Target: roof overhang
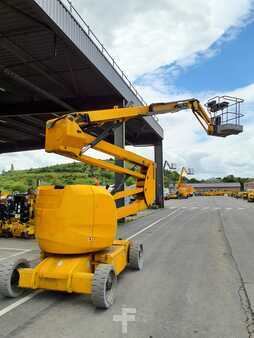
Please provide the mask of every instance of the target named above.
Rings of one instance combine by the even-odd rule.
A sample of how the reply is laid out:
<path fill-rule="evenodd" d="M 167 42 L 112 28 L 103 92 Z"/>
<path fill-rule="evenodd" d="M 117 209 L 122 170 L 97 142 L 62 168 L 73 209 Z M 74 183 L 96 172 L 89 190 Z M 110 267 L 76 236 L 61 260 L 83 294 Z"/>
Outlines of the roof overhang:
<path fill-rule="evenodd" d="M 113 59 L 101 47 L 100 43 L 95 41 L 95 36 L 91 30 L 86 31 L 85 26 L 75 18 L 60 0 L 45 1 L 41 0 L 1 0 L 0 5 L 0 130 L 0 153 L 44 148 L 44 135 L 45 121 L 70 111 L 81 111 L 93 109 L 105 109 L 116 105 L 121 106 L 131 102 L 135 105 L 143 104 L 142 100 L 123 73 L 117 68 Z M 128 122 L 126 128 L 126 143 L 134 145 L 147 145 L 156 144 L 163 136 L 163 129 L 152 116 Z"/>

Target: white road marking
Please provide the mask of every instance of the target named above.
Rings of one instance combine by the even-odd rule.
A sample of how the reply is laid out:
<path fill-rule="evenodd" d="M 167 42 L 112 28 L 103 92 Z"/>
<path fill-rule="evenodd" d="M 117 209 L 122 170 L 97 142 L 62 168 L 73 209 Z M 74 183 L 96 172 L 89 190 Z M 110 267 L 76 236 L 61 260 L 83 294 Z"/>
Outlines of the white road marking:
<path fill-rule="evenodd" d="M 0 257 L 0 261 L 3 261 L 8 259 L 14 257 L 25 254 L 26 253 L 33 251 L 30 249 L 26 249 L 28 250 L 24 250 L 14 254 L 1 258 Z"/>
<path fill-rule="evenodd" d="M 10 247 L 1 247 L 0 250 L 11 251 L 24 251 L 25 249 L 16 248 Z"/>
<path fill-rule="evenodd" d="M 1 310 L 0 311 L 0 317 L 4 316 L 4 315 L 21 305 L 30 300 L 40 293 L 44 291 L 45 290 L 38 290 L 20 299 L 14 303 L 8 306 Z"/>
<path fill-rule="evenodd" d="M 220 207 L 203 207 L 201 208 L 193 206 L 195 207 L 188 207 L 184 206 L 179 208 L 175 207 L 170 207 L 170 209 L 181 209 L 196 210 L 196 209 L 205 210 L 211 209 L 216 210 L 232 210 L 235 208 L 229 207 L 224 208 Z M 245 210 L 248 208 L 246 207 L 239 207 L 235 209 L 241 210 Z"/>
<path fill-rule="evenodd" d="M 152 223 L 136 233 L 127 238 L 127 240 L 129 240 L 135 237 L 149 229 L 156 225 L 162 221 L 166 219 L 170 216 L 176 213 L 179 209 L 178 209 L 176 210 L 175 210 L 169 214 L 163 217 Z"/>

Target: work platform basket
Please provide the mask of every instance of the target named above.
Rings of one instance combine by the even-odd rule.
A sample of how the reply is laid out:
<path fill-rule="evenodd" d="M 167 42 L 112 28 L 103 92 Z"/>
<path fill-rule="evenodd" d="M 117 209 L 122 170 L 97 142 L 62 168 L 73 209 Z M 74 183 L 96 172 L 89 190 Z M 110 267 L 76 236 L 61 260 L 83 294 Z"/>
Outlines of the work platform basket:
<path fill-rule="evenodd" d="M 243 115 L 241 112 L 241 105 L 244 100 L 239 98 L 228 96 L 217 96 L 210 99 L 206 104 L 207 109 L 211 116 L 213 122 L 216 127 L 216 134 L 219 136 L 237 135 L 243 131 L 243 127 L 240 122 Z"/>

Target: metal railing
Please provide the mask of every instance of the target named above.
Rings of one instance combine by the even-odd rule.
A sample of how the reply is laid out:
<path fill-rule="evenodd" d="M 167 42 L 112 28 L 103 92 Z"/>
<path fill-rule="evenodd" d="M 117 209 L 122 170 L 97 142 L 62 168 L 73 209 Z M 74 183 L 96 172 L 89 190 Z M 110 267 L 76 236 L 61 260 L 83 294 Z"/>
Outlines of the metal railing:
<path fill-rule="evenodd" d="M 88 36 L 90 38 L 101 53 L 110 63 L 117 72 L 119 75 L 125 82 L 132 91 L 144 105 L 147 105 L 145 101 L 131 82 L 120 67 L 119 66 L 114 59 L 109 53 L 102 43 L 99 40 L 90 27 L 81 16 L 72 4 L 73 3 L 69 0 L 59 0 L 61 3 L 79 25 L 81 28 Z"/>
<path fill-rule="evenodd" d="M 241 119 L 241 117 L 245 116 L 241 112 L 241 105 L 244 101 L 245 100 L 239 98 L 226 95 L 222 96 L 216 96 L 208 100 L 207 104 L 205 105 L 211 115 L 213 120 L 215 120 L 219 118 L 220 124 L 228 124 L 230 123 L 236 125 L 240 125 Z"/>

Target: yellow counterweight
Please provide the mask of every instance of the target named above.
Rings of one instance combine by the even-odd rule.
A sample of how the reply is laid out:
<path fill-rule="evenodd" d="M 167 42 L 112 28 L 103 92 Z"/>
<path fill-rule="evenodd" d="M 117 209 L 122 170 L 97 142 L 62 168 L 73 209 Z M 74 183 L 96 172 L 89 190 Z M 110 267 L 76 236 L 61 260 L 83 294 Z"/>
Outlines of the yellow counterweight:
<path fill-rule="evenodd" d="M 114 200 L 112 196 L 107 190 L 102 187 L 87 185 L 69 185 L 65 187 L 59 186 L 52 186 L 40 187 L 37 201 L 36 228 L 36 236 L 39 245 L 42 251 L 47 253 L 64 254 L 79 254 L 98 251 L 111 246 L 116 235 L 117 224 L 116 209 Z"/>

